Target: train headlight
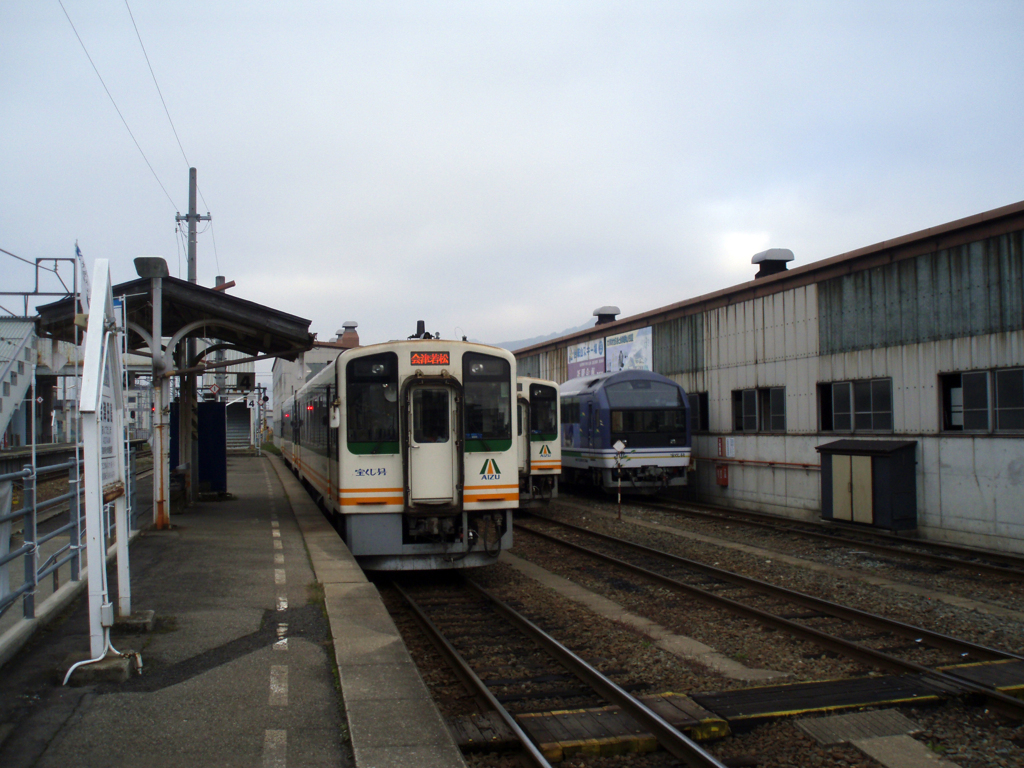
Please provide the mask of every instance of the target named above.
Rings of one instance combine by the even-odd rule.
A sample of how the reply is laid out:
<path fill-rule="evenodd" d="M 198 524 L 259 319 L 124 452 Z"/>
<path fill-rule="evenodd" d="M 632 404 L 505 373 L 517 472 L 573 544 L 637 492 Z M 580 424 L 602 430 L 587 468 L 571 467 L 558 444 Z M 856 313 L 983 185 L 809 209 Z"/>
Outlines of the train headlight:
<path fill-rule="evenodd" d="M 478 362 L 470 364 L 470 372 L 473 374 L 481 374 L 484 372 L 485 368 L 484 364 Z"/>
<path fill-rule="evenodd" d="M 372 366 L 371 370 L 373 374 L 383 374 L 385 371 L 385 365 L 381 363 L 377 363 Z"/>

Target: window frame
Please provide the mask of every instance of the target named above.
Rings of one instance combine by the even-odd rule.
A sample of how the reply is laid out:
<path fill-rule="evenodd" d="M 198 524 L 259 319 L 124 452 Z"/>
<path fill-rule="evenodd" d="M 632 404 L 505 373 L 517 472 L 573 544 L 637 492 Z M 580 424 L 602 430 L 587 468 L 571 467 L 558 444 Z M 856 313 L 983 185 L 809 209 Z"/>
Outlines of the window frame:
<path fill-rule="evenodd" d="M 946 434 L 965 434 L 970 435 L 993 434 L 1019 434 L 1024 432 L 1024 366 L 953 371 L 939 374 L 939 431 Z M 979 389 L 975 384 L 970 404 L 967 400 L 967 388 L 964 377 L 980 380 L 984 376 L 984 385 Z M 956 390 L 960 392 L 960 403 L 953 402 L 953 394 Z M 978 415 L 984 413 L 985 426 L 979 426 Z M 973 414 L 975 421 L 973 426 L 968 426 L 968 419 Z M 984 406 L 980 404 L 979 392 L 984 392 Z M 1008 397 L 1014 397 L 1010 404 L 1005 404 Z M 958 416 L 960 424 L 954 423 Z M 1016 391 L 1007 391 L 1008 387 Z"/>
<path fill-rule="evenodd" d="M 817 386 L 818 400 L 819 432 L 847 434 L 891 434 L 895 432 L 892 377 L 875 377 L 871 378 L 819 382 Z M 836 409 L 837 395 L 843 400 L 844 410 Z M 886 385 L 886 392 L 881 392 L 880 385 Z M 887 399 L 888 408 L 882 407 Z"/>
<path fill-rule="evenodd" d="M 756 433 L 773 434 L 783 434 L 787 432 L 786 386 L 774 386 L 732 390 L 733 431 L 748 434 Z"/>

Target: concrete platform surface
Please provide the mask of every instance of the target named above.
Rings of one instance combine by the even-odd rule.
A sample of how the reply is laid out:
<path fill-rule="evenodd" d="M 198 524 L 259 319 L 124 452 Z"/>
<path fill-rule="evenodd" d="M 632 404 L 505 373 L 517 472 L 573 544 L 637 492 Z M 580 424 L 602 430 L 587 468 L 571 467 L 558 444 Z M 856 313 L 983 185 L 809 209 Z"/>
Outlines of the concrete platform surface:
<path fill-rule="evenodd" d="M 79 687 L 61 687 L 57 672 L 69 655 L 89 649 L 87 608 L 84 593 L 63 616 L 37 635 L 0 671 L 0 766 L 51 768 L 134 765 L 159 766 L 350 766 L 354 765 L 332 654 L 332 634 L 300 526 L 272 463 L 266 458 L 230 456 L 229 483 L 233 500 L 203 503 L 171 518 L 172 531 L 142 531 L 131 545 L 133 609 L 156 611 L 152 632 L 113 632 L 112 643 L 118 651 L 140 651 L 144 670 L 124 684 L 96 683 Z M 116 569 L 110 569 L 111 589 L 116 589 Z"/>
<path fill-rule="evenodd" d="M 322 514 L 281 460 L 273 458 L 272 463 L 290 500 L 296 521 L 306 540 L 314 575 L 322 586 L 356 768 L 466 768 L 462 755 L 435 705 L 377 591 Z"/>

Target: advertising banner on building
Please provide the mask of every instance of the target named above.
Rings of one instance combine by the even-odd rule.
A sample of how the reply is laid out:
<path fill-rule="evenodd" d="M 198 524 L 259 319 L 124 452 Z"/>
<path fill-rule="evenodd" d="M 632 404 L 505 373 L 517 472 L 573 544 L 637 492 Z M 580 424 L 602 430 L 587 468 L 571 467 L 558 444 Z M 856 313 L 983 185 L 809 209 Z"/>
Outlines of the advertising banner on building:
<path fill-rule="evenodd" d="M 605 370 L 609 372 L 617 372 L 623 370 L 653 370 L 652 361 L 652 327 L 645 327 L 605 338 Z"/>
<path fill-rule="evenodd" d="M 588 342 L 567 347 L 568 378 L 571 379 L 594 375 L 605 371 L 605 344 L 604 339 L 595 339 Z"/>

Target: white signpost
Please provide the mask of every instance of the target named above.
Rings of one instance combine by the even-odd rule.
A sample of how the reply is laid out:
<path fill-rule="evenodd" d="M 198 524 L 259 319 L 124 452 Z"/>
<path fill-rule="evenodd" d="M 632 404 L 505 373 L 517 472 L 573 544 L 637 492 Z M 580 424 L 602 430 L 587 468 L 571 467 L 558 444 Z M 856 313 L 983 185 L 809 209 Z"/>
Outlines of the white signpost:
<path fill-rule="evenodd" d="M 119 616 L 131 615 L 130 578 L 128 552 L 129 529 L 126 493 L 125 449 L 123 435 L 123 368 L 118 333 L 119 318 L 115 315 L 108 260 L 96 260 L 86 338 L 80 408 L 84 449 L 86 523 L 91 656 L 94 662 L 104 658 L 108 651 L 117 653 L 110 644 L 109 633 L 114 621 L 113 605 L 106 576 L 107 530 L 104 513 L 104 504 L 114 503 L 118 574 Z"/>

